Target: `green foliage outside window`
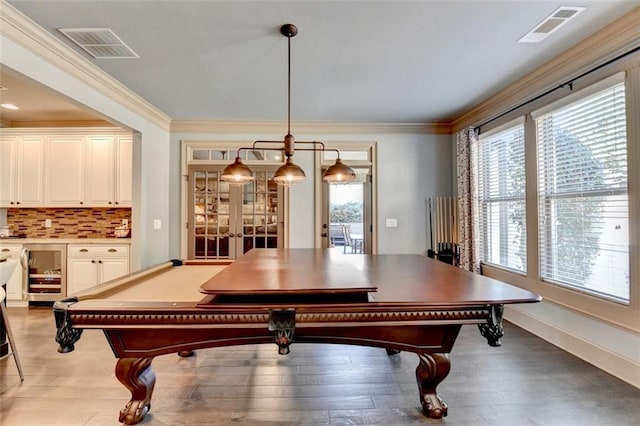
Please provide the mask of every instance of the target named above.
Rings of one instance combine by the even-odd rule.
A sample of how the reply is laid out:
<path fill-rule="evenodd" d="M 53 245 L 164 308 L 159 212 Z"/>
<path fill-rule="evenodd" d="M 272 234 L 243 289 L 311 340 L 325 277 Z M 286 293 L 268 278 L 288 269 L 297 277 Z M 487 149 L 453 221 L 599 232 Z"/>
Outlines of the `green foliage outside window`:
<path fill-rule="evenodd" d="M 334 204 L 330 204 L 330 223 L 341 223 L 345 224 L 350 223 L 359 223 L 363 222 L 362 214 L 363 208 L 363 204 L 359 202 L 346 202 L 348 203 L 338 205 Z"/>

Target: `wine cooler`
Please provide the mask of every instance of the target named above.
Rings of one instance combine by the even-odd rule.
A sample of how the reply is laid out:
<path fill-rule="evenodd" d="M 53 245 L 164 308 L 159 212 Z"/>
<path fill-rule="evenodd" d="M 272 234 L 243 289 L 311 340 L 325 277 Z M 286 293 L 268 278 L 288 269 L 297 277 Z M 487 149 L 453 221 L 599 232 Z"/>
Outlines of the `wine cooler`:
<path fill-rule="evenodd" d="M 53 301 L 66 297 L 66 245 L 62 244 L 26 244 L 24 248 L 21 261 L 24 271 L 24 284 L 26 297 L 28 301 Z"/>

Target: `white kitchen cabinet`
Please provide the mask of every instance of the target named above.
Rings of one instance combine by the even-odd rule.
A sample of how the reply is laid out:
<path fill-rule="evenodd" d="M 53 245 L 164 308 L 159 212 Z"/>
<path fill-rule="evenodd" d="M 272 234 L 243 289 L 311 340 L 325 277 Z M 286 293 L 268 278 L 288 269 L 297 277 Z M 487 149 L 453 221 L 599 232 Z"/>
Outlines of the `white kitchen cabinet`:
<path fill-rule="evenodd" d="M 132 138 L 128 136 L 88 136 L 86 143 L 86 175 L 85 179 L 86 189 L 86 205 L 90 207 L 130 207 L 132 196 Z"/>
<path fill-rule="evenodd" d="M 0 139 L 0 207 L 8 208 L 19 207 L 36 207 L 44 204 L 44 176 L 45 142 L 44 137 L 40 137 L 2 135 Z"/>
<path fill-rule="evenodd" d="M 17 138 L 11 137 L 0 136 L 0 206 L 5 207 L 11 206 L 11 203 L 16 201 L 17 173 L 16 174 L 17 164 L 18 150 Z"/>
<path fill-rule="evenodd" d="M 47 179 L 45 187 L 45 201 L 47 206 L 56 207 L 82 207 L 84 203 L 84 150 L 85 138 L 81 136 L 52 136 L 48 138 L 47 163 Z"/>
<path fill-rule="evenodd" d="M 107 128 L 53 129 L 12 129 L 4 131 L 0 139 L 0 208 L 19 207 L 131 207 L 132 193 L 132 138 L 130 133 Z"/>
<path fill-rule="evenodd" d="M 85 177 L 86 185 L 86 204 L 89 206 L 110 206 L 114 205 L 114 182 L 115 178 L 114 149 L 114 140 L 113 136 L 88 136 L 86 142 L 86 173 Z"/>
<path fill-rule="evenodd" d="M 115 173 L 115 204 L 121 207 L 131 207 L 132 201 L 132 189 L 133 151 L 132 136 L 116 136 L 116 142 L 115 146 L 116 150 L 115 161 L 116 168 Z"/>
<path fill-rule="evenodd" d="M 23 269 L 20 261 L 20 257 L 22 250 L 22 244 L 0 244 L 0 255 L 8 255 L 9 259 L 17 261 L 18 263 L 9 279 L 6 283 L 6 292 L 8 301 L 19 301 L 23 300 Z"/>
<path fill-rule="evenodd" d="M 69 244 L 67 251 L 67 293 L 71 295 L 98 284 L 120 277 L 129 273 L 129 244 L 112 244 L 108 245 L 102 244 Z"/>

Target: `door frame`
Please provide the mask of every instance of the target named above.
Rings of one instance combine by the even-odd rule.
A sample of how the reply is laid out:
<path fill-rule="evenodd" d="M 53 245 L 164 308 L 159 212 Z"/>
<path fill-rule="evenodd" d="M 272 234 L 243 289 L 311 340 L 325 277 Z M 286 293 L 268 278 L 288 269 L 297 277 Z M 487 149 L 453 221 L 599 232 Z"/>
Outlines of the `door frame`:
<path fill-rule="evenodd" d="M 336 141 L 328 142 L 324 141 L 325 149 L 337 149 L 342 152 L 355 151 L 364 151 L 368 153 L 368 160 L 350 160 L 342 158 L 345 163 L 351 167 L 356 168 L 369 168 L 371 179 L 369 183 L 370 187 L 371 205 L 370 213 L 371 217 L 371 228 L 368 234 L 369 238 L 365 238 L 365 246 L 368 242 L 371 249 L 370 253 L 374 254 L 378 253 L 378 240 L 377 187 L 377 142 L 360 142 Z M 325 194 L 326 191 L 322 179 L 323 170 L 333 164 L 335 160 L 323 160 L 323 152 L 315 152 L 316 175 L 314 192 L 315 204 L 314 248 L 323 248 L 323 237 L 321 236 L 324 231 L 329 232 L 329 229 L 323 229 L 323 202 L 327 198 Z M 368 192 L 365 183 L 365 194 Z M 365 213 L 367 208 L 365 205 Z"/>

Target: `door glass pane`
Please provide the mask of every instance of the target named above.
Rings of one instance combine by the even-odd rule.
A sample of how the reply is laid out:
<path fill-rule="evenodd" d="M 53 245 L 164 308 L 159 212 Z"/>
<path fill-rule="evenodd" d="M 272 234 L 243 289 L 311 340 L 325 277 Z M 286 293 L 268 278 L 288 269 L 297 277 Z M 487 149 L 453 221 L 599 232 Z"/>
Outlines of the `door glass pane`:
<path fill-rule="evenodd" d="M 229 204 L 230 196 L 228 184 L 219 181 L 219 173 L 215 171 L 196 171 L 194 175 L 194 201 L 193 212 L 195 257 L 204 259 L 225 257 L 229 257 L 229 225 L 230 221 Z"/>
<path fill-rule="evenodd" d="M 193 160 L 209 160 L 209 150 L 194 150 L 192 156 L 193 156 Z"/>
<path fill-rule="evenodd" d="M 245 191 L 243 195 L 242 216 L 242 220 L 244 236 L 243 241 L 243 253 L 253 248 L 277 248 L 277 242 L 278 188 L 272 178 L 274 173 L 270 172 L 260 171 L 255 173 L 256 179 L 252 184 L 245 186 Z"/>
<path fill-rule="evenodd" d="M 210 153 L 211 156 L 211 160 L 226 160 L 230 158 L 229 153 L 227 150 L 211 150 Z"/>
<path fill-rule="evenodd" d="M 343 161 L 348 162 L 348 160 L 360 160 L 364 161 L 369 160 L 369 150 L 355 151 L 346 151 L 340 150 L 340 157 Z M 333 151 L 325 151 L 323 157 L 324 160 L 335 160 L 338 156 L 337 152 Z"/>

